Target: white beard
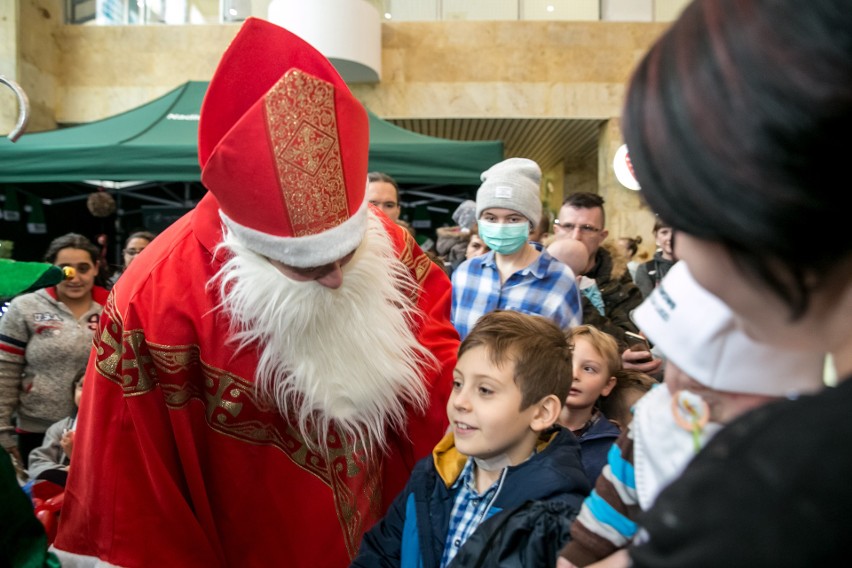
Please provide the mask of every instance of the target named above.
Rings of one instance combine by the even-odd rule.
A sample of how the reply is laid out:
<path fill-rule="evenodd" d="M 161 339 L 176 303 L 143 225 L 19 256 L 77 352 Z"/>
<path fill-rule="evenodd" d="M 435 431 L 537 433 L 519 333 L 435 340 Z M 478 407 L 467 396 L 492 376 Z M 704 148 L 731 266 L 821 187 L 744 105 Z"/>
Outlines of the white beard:
<path fill-rule="evenodd" d="M 283 416 L 295 418 L 301 435 L 310 446 L 325 447 L 332 423 L 339 434 L 362 443 L 368 452 L 385 447 L 388 427 L 403 433 L 408 409 L 425 410 L 427 395 L 421 376 L 421 368 L 436 365 L 435 357 L 417 342 L 409 324 L 418 313 L 409 295 L 417 287 L 405 265 L 396 258 L 391 241 L 378 219 L 371 212 L 366 235 L 348 264 L 343 267 L 343 286 L 333 291 L 313 281 L 299 282 L 288 279 L 264 258 L 243 246 L 226 230 L 221 246 L 233 254 L 210 283 L 218 287 L 224 310 L 230 318 L 230 342 L 237 344 L 237 349 L 256 348 L 259 356 L 255 385 L 261 397 L 272 401 Z"/>

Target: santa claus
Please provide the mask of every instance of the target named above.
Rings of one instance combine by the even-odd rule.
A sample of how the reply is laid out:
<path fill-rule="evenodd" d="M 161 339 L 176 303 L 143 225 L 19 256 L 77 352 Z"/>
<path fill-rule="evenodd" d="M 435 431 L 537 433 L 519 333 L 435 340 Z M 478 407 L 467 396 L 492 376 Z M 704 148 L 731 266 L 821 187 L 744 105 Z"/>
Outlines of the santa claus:
<path fill-rule="evenodd" d="M 446 429 L 445 410 L 459 340 L 449 320 L 450 284 L 443 271 L 431 263 L 407 233 L 365 202 L 369 132 L 366 112 L 324 57 L 297 37 L 265 21 L 247 20 L 219 63 L 203 104 L 199 129 L 199 153 L 203 183 L 210 191 L 196 208 L 152 242 L 118 282 L 103 313 L 85 383 L 72 464 L 55 548 L 65 565 L 174 566 L 346 566 L 354 555 L 362 536 L 401 489 L 417 459 L 429 453 Z"/>

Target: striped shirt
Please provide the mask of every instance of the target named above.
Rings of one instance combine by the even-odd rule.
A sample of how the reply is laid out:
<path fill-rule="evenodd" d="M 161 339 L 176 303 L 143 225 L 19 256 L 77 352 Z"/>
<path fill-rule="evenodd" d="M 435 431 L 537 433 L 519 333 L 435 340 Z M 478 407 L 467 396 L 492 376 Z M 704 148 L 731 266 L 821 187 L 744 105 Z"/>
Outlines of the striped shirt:
<path fill-rule="evenodd" d="M 598 478 L 593 491 L 584 501 L 580 513 L 571 528 L 571 541 L 561 554 L 575 564 L 585 565 L 604 558 L 629 544 L 636 535 L 638 527 L 635 520 L 641 510 L 638 501 L 633 461 L 634 457 L 634 444 L 629 432 L 623 432 L 609 451 L 607 464 Z"/>
<path fill-rule="evenodd" d="M 570 268 L 555 259 L 537 243 L 530 243 L 541 253 L 537 260 L 525 268 L 513 274 L 501 285 L 499 273 L 493 251 L 462 263 L 452 274 L 452 321 L 463 341 L 480 317 L 496 309 L 509 310 L 547 317 L 553 320 L 560 328 L 565 329 L 582 323 L 582 311 L 579 293 L 574 275 Z"/>

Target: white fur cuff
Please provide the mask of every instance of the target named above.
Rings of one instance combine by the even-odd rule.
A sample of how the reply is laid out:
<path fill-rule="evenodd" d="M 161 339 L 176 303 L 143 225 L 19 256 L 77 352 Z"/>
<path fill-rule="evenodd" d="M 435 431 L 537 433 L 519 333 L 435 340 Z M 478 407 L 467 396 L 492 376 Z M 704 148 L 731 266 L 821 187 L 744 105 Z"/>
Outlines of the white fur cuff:
<path fill-rule="evenodd" d="M 299 237 L 281 237 L 263 233 L 240 224 L 231 219 L 220 210 L 219 214 L 225 224 L 244 246 L 257 253 L 290 266 L 301 268 L 307 268 L 321 266 L 342 258 L 354 250 L 361 242 L 367 229 L 367 206 L 366 201 L 353 216 L 336 227 L 314 235 Z"/>

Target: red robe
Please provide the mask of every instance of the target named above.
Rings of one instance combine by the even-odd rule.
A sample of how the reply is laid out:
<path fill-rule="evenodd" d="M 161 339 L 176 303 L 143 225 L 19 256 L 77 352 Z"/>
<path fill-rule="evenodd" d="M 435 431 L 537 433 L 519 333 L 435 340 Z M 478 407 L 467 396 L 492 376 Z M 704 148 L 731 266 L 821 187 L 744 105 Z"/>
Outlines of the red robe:
<path fill-rule="evenodd" d="M 410 410 L 407 432 L 390 432 L 390 450 L 368 462 L 348 441 L 331 435 L 327 456 L 308 449 L 298 431 L 278 411 L 259 402 L 252 389 L 258 354 L 250 348 L 236 353 L 228 338 L 228 318 L 215 307 L 220 296 L 205 286 L 223 264 L 212 252 L 222 238 L 217 202 L 209 193 L 195 209 L 159 236 L 119 280 L 104 311 L 88 370 L 56 548 L 123 566 L 347 566 L 357 550 L 362 534 L 378 520 L 405 484 L 416 461 L 429 453 L 447 429 L 446 407 L 459 338 L 450 322 L 450 283 L 445 274 L 424 255 L 407 232 L 387 220 L 385 226 L 401 259 L 409 267 L 420 288 L 415 302 L 423 315 L 414 328 L 417 339 L 439 359 L 440 369 L 423 373 L 430 399 L 426 415 Z"/>

